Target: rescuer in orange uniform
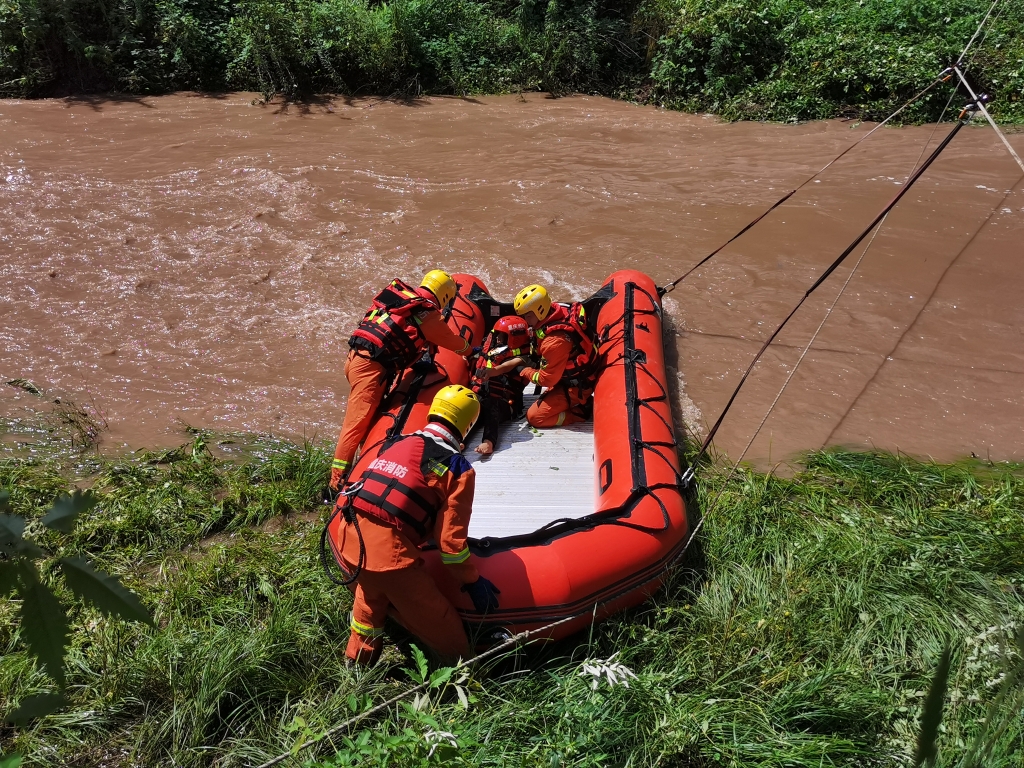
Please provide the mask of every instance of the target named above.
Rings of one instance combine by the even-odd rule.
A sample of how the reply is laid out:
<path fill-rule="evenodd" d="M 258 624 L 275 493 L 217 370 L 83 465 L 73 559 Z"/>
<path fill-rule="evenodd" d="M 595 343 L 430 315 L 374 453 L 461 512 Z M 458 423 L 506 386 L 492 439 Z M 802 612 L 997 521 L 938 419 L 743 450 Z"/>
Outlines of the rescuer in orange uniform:
<path fill-rule="evenodd" d="M 335 490 L 348 475 L 356 451 L 367 435 L 386 389 L 393 376 L 416 361 L 428 345 L 447 348 L 465 356 L 472 351 L 469 342 L 451 331 L 440 313 L 456 296 L 456 285 L 448 274 L 439 269 L 426 273 L 419 288 L 413 288 L 397 279 L 375 297 L 371 306 L 349 340 L 350 350 L 344 370 L 350 389 L 346 412 L 332 464 L 330 487 Z"/>
<path fill-rule="evenodd" d="M 538 368 L 528 367 L 520 371 L 520 376 L 525 380 L 548 389 L 528 410 L 527 419 L 530 425 L 539 428 L 567 425 L 591 418 L 597 349 L 588 329 L 585 311 L 581 303 L 553 304 L 545 288 L 539 285 L 531 285 L 521 290 L 514 299 L 514 309 L 534 331 L 541 363 Z"/>
<path fill-rule="evenodd" d="M 390 605 L 398 610 L 406 627 L 446 660 L 469 656 L 468 638 L 456 609 L 441 592 L 426 569 L 418 547 L 429 538 L 436 542 L 442 559 L 481 613 L 497 609 L 499 589 L 480 575 L 470 559 L 467 538 L 475 486 L 475 471 L 461 454 L 462 442 L 480 415 L 480 400 L 473 391 L 460 385 L 447 385 L 437 393 L 428 412 L 428 424 L 423 430 L 401 437 L 372 461 L 357 482 L 344 492 L 351 504 L 340 537 L 340 552 L 349 569 L 358 569 L 347 656 L 358 663 L 373 664 L 382 649 L 384 624 Z"/>

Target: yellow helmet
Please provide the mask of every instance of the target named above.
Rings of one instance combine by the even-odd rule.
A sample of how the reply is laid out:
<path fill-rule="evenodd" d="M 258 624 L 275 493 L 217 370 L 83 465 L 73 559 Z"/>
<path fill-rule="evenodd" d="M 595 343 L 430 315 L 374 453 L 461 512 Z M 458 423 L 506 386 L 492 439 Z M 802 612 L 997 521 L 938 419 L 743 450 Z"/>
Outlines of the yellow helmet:
<path fill-rule="evenodd" d="M 439 302 L 442 308 L 446 307 L 455 297 L 457 289 L 455 283 L 449 274 L 440 269 L 436 269 L 428 272 L 423 278 L 420 285 L 432 292 Z"/>
<path fill-rule="evenodd" d="M 477 394 L 470 389 L 460 385 L 448 385 L 439 390 L 434 397 L 428 412 L 428 421 L 435 417 L 442 419 L 458 430 L 464 439 L 468 434 L 478 419 L 481 409 L 481 404 Z"/>
<path fill-rule="evenodd" d="M 526 287 L 517 294 L 514 300 L 514 311 L 521 316 L 533 311 L 539 321 L 545 320 L 550 312 L 552 303 L 547 291 L 543 286 L 534 284 Z"/>

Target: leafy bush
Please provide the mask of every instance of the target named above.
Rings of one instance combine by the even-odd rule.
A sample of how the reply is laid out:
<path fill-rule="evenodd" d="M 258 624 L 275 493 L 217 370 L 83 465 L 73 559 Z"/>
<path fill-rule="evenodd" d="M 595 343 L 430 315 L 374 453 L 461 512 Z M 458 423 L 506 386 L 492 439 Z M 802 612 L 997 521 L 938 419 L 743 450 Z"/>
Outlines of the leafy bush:
<path fill-rule="evenodd" d="M 990 4 L 971 0 L 865 0 L 855 3 L 826 0 L 734 0 L 724 5 L 713 0 L 680 0 L 676 20 L 662 41 L 651 73 L 657 102 L 677 108 L 718 112 L 728 117 L 778 120 L 823 118 L 846 114 L 879 119 L 931 82 L 937 73 L 957 59 Z M 987 74 L 991 91 L 996 94 L 995 111 L 1006 121 L 1024 120 L 1024 38 L 1012 32 L 1024 26 L 1024 5 L 1008 2 L 975 52 L 975 72 Z M 935 119 L 944 107 L 950 90 L 938 89 L 906 115 L 909 120 Z"/>
<path fill-rule="evenodd" d="M 64 693 L 66 677 L 65 663 L 69 631 L 65 604 L 54 590 L 55 579 L 44 577 L 37 562 L 47 560 L 54 571 L 60 569 L 64 588 L 80 601 L 104 614 L 152 625 L 152 617 L 135 594 L 123 587 L 117 578 L 94 569 L 86 559 L 79 557 L 60 557 L 53 559 L 26 534 L 26 521 L 24 517 L 10 513 L 10 492 L 3 489 L 0 493 L 0 600 L 14 595 L 20 603 L 18 633 L 27 651 L 45 671 L 58 688 L 21 696 L 19 706 L 6 714 L 5 722 L 23 725 L 32 720 L 46 716 L 67 703 Z M 93 494 L 77 491 L 72 495 L 61 495 L 39 522 L 42 528 L 66 534 L 71 533 L 79 516 L 96 504 Z M 16 768 L 22 757 L 17 753 L 0 759 L 0 764 Z"/>
<path fill-rule="evenodd" d="M 29 96 L 88 91 L 155 93 L 177 89 L 252 89 L 294 97 L 312 93 L 369 94 L 415 96 L 424 93 L 466 94 L 543 88 L 557 94 L 578 91 L 611 95 L 682 109 L 712 111 L 728 117 L 782 120 L 821 118 L 844 114 L 878 118 L 924 86 L 960 52 L 990 4 L 985 0 L 861 0 L 572 0 L 132 0 L 0 0 L 0 94 Z M 976 51 L 975 71 L 986 74 L 985 86 L 996 96 L 993 111 L 1005 121 L 1024 121 L 1024 3 L 1005 0 Z M 936 119 L 949 95 L 939 89 L 907 114 L 909 120 Z"/>

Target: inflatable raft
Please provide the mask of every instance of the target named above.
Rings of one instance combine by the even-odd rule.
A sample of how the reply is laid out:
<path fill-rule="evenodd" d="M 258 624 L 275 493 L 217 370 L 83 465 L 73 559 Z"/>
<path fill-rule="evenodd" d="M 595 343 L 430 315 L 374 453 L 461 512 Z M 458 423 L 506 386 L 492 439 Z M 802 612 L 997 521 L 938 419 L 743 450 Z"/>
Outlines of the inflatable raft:
<path fill-rule="evenodd" d="M 552 639 L 562 638 L 612 614 L 644 601 L 661 583 L 667 568 L 682 553 L 689 534 L 664 363 L 660 301 L 654 281 L 640 272 L 622 271 L 612 274 L 599 292 L 585 302 L 588 317 L 595 317 L 601 355 L 594 402 L 594 422 L 540 431 L 529 428 L 524 419 L 505 426 L 493 456 L 483 459 L 471 449 L 480 441 L 471 437 L 464 452 L 478 473 L 469 544 L 480 572 L 500 589 L 500 608 L 484 616 L 478 613 L 428 544 L 423 555 L 440 588 L 456 606 L 479 644 L 568 618 L 545 634 Z M 352 473 L 356 478 L 389 437 L 423 428 L 432 396 L 447 383 L 468 384 L 470 372 L 466 360 L 442 349 L 432 363 L 423 362 L 404 372 L 395 392 L 385 402 Z M 498 317 L 512 313 L 511 306 L 494 300 L 478 277 L 454 274 L 459 290 L 448 321 L 452 329 L 478 347 Z M 336 552 L 341 516 L 336 516 L 327 530 L 332 550 Z"/>

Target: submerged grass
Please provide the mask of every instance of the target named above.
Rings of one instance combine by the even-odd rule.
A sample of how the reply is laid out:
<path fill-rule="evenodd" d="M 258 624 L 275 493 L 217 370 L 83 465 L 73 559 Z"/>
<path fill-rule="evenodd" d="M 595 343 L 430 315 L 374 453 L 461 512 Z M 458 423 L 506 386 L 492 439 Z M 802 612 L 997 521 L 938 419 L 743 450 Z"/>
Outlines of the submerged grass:
<path fill-rule="evenodd" d="M 691 561 L 644 607 L 593 628 L 589 635 L 521 655 L 463 683 L 466 700 L 449 691 L 400 709 L 290 764 L 319 759 L 324 765 L 733 766 L 908 766 L 929 681 L 946 645 L 953 649 L 946 709 L 939 735 L 940 765 L 960 765 L 1000 687 L 1015 632 L 1024 625 L 1024 482 L 1016 467 L 975 464 L 943 466 L 887 455 L 829 451 L 809 455 L 802 472 L 790 479 L 744 471 L 731 479 L 702 532 L 702 562 Z M 214 458 L 207 434 L 176 451 L 88 461 L 12 455 L 0 461 L 0 486 L 9 489 L 18 512 L 35 518 L 58 491 L 86 476 L 102 501 L 70 538 L 40 533 L 52 551 L 85 552 L 139 593 L 156 616 L 158 630 L 112 621 L 81 608 L 74 614 L 69 680 L 71 707 L 25 730 L 1 730 L 3 750 L 22 749 L 33 765 L 252 765 L 410 685 L 408 645 L 399 637 L 376 670 L 346 669 L 343 658 L 349 598 L 326 581 L 314 556 L 329 458 L 318 446 L 259 440 L 229 458 Z M 0 701 L 4 708 L 48 685 L 18 646 L 12 604 L 0 601 Z M 1020 766 L 1024 720 L 1018 706 L 997 720 L 1003 731 L 985 766 Z M 698 500 L 706 503 L 720 488 L 726 473 L 708 466 L 701 475 Z M 594 669 L 614 655 L 605 671 L 623 663 L 636 677 L 595 677 Z"/>

